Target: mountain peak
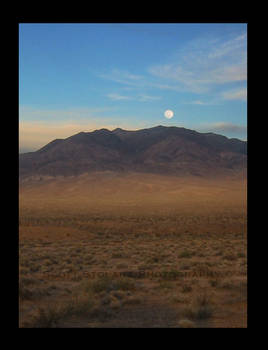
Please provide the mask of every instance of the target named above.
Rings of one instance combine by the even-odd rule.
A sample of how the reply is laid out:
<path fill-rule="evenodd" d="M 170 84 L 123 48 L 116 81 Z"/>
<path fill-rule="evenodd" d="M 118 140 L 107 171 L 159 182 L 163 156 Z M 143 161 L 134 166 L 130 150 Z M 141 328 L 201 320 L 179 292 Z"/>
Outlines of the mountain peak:
<path fill-rule="evenodd" d="M 118 128 L 112 130 L 112 132 L 117 132 L 124 131 L 126 130 L 122 130 L 124 129 L 118 127 Z"/>
<path fill-rule="evenodd" d="M 234 139 L 229 139 L 220 135 L 209 133 L 201 133 L 183 128 L 158 125 L 152 128 L 128 131 L 118 127 L 112 131 L 104 128 L 90 132 L 81 132 L 65 139 L 56 139 L 43 147 L 38 151 L 19 155 L 19 166 L 20 176 L 39 175 L 75 175 L 95 171 L 127 171 L 181 175 L 189 175 L 198 174 L 202 176 L 218 173 L 222 174 L 246 169 L 247 155 L 247 142 Z"/>

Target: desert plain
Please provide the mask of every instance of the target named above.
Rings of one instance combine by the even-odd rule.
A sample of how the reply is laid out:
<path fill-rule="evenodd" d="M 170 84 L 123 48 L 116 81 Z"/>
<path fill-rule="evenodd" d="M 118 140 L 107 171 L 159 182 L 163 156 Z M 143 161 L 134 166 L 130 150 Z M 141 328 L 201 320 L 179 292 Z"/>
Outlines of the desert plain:
<path fill-rule="evenodd" d="M 76 176 L 57 177 L 37 176 L 19 183 L 19 327 L 24 328 L 224 328 L 247 328 L 247 181 L 244 175 L 205 178 L 196 176 L 190 177 L 132 173 L 119 173 L 106 171 Z"/>

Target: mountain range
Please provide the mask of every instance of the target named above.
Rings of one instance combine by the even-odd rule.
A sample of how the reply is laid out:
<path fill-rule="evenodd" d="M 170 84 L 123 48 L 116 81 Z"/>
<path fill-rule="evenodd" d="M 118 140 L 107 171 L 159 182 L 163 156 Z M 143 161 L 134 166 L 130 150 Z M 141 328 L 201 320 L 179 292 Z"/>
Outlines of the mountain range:
<path fill-rule="evenodd" d="M 20 178 L 38 175 L 59 176 L 70 176 L 93 172 L 105 171 L 128 172 L 180 175 L 209 176 L 231 174 L 245 171 L 247 166 L 247 142 L 212 133 L 202 133 L 180 127 L 170 127 L 159 126 L 151 128 L 131 131 L 118 128 L 112 131 L 105 129 L 96 130 L 92 132 L 81 132 L 64 139 L 56 139 L 34 152 L 19 154 L 19 174 Z"/>

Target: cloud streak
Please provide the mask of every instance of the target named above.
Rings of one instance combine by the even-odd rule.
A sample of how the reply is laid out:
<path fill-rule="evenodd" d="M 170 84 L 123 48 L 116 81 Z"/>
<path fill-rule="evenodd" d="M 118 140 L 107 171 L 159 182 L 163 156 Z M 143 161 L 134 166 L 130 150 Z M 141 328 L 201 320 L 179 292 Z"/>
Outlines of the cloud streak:
<path fill-rule="evenodd" d="M 160 96 L 153 96 L 145 94 L 140 94 L 133 96 L 129 96 L 123 95 L 116 93 L 110 93 L 106 95 L 108 98 L 114 101 L 119 101 L 132 100 L 142 102 L 150 102 L 158 100 L 162 99 L 161 98 Z"/>
<path fill-rule="evenodd" d="M 108 73 L 104 74 L 99 74 L 99 77 L 113 81 L 122 85 L 138 89 L 149 88 L 163 90 L 171 90 L 181 92 L 189 92 L 197 94 L 209 93 L 217 88 L 233 84 L 245 84 L 247 80 L 247 37 L 246 32 L 224 40 L 217 38 L 200 38 L 190 42 L 175 53 L 170 54 L 171 59 L 165 63 L 151 65 L 145 69 L 145 75 L 137 75 L 125 70 L 115 69 Z M 227 94 L 221 96 L 225 99 L 230 99 Z M 246 100 L 237 96 L 235 99 Z"/>
<path fill-rule="evenodd" d="M 229 40 L 222 41 L 215 39 L 212 46 L 212 41 L 197 40 L 191 43 L 186 47 L 175 55 L 172 62 L 158 65 L 154 65 L 149 68 L 149 73 L 156 77 L 177 83 L 177 87 L 183 90 L 198 93 L 204 93 L 209 91 L 216 85 L 221 85 L 229 83 L 245 82 L 247 79 L 247 51 L 246 34 L 234 37 Z"/>
<path fill-rule="evenodd" d="M 144 77 L 140 75 L 136 75 L 124 70 L 114 69 L 111 72 L 99 74 L 98 75 L 100 78 L 110 80 L 121 84 L 126 85 L 137 87 L 141 86 L 141 84 L 144 80 Z"/>
<path fill-rule="evenodd" d="M 242 88 L 242 89 L 231 90 L 223 92 L 222 94 L 222 98 L 225 100 L 236 100 L 247 101 L 247 90 L 246 88 Z"/>
<path fill-rule="evenodd" d="M 213 123 L 203 124 L 198 127 L 198 131 L 199 130 L 203 132 L 213 132 L 221 134 L 236 135 L 240 135 L 244 137 L 242 138 L 246 138 L 247 134 L 247 126 L 228 122 L 215 122 L 217 123 Z"/>
<path fill-rule="evenodd" d="M 111 94 L 107 94 L 107 97 L 112 100 L 117 101 L 125 100 L 129 100 L 133 99 L 132 97 L 118 94 L 116 93 L 109 93 Z"/>
<path fill-rule="evenodd" d="M 193 101 L 185 104 L 188 104 L 202 106 L 213 106 L 218 105 L 221 103 L 218 101 L 211 101 L 207 102 L 200 100 L 195 100 Z"/>

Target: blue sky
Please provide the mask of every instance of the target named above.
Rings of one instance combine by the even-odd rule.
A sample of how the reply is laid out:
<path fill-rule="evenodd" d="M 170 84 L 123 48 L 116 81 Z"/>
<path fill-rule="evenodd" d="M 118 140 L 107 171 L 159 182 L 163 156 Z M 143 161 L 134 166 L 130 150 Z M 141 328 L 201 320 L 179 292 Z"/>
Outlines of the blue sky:
<path fill-rule="evenodd" d="M 20 150 L 35 150 L 56 138 L 64 138 L 81 131 L 90 131 L 104 127 L 110 129 L 118 127 L 132 130 L 160 125 L 185 127 L 202 132 L 213 132 L 242 139 L 247 139 L 247 24 L 184 24 L 160 23 L 60 24 L 25 24 L 19 24 L 19 142 Z M 174 116 L 171 120 L 163 117 L 166 109 L 174 110 Z"/>

